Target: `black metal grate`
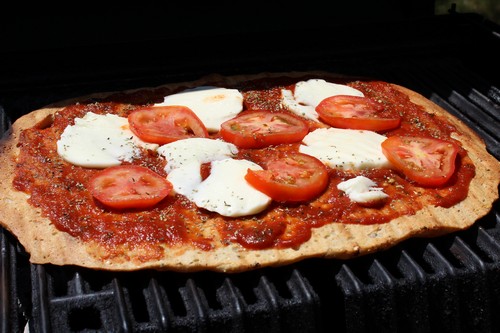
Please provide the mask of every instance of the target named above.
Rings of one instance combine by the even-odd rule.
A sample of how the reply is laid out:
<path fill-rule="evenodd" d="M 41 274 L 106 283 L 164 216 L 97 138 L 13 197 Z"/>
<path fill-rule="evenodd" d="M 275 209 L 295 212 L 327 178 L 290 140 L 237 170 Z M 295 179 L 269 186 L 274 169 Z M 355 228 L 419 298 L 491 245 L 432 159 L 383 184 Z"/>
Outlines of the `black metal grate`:
<path fill-rule="evenodd" d="M 312 259 L 287 266 L 229 275 L 210 272 L 188 274 L 150 271 L 115 273 L 72 267 L 59 267 L 48 265 L 30 265 L 26 254 L 17 242 L 7 231 L 0 229 L 0 333 L 22 332 L 26 325 L 31 332 L 333 332 L 496 332 L 500 326 L 500 205 L 497 200 L 491 212 L 468 230 L 433 239 L 411 239 L 383 252 L 347 261 Z M 352 49 L 329 50 L 311 55 L 293 55 L 284 63 L 282 58 L 272 58 L 263 65 L 263 59 L 251 59 L 235 68 L 211 66 L 210 70 L 219 69 L 223 73 L 237 73 L 265 70 L 320 69 L 340 73 L 370 76 L 400 84 L 421 93 L 464 121 L 484 139 L 490 152 L 500 161 L 500 86 L 496 77 L 487 70 L 499 66 L 491 59 L 498 59 L 500 39 L 478 22 L 466 16 L 450 21 L 449 17 L 427 21 L 413 31 L 440 26 L 439 36 L 429 40 L 418 35 L 401 46 L 397 41 L 386 41 L 384 47 L 367 46 L 370 52 L 361 55 L 361 45 Z M 68 83 L 66 73 L 62 84 L 53 78 L 50 86 L 34 88 L 28 85 L 3 89 L 1 116 L 2 132 L 9 126 L 8 114 L 12 119 L 42 104 L 94 90 L 110 90 L 159 84 L 203 73 L 198 67 L 186 74 L 163 68 L 155 74 L 147 71 L 133 74 L 131 79 L 124 79 L 125 75 L 111 76 L 105 80 L 88 77 Z M 461 47 L 477 44 L 494 54 L 472 55 L 468 52 L 456 53 Z"/>

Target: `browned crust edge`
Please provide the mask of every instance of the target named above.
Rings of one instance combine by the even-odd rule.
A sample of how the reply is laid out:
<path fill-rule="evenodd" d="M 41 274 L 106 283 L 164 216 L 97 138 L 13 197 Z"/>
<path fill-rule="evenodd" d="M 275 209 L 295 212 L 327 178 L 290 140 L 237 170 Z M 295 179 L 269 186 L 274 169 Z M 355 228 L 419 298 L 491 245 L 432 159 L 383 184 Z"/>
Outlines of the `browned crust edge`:
<path fill-rule="evenodd" d="M 476 167 L 476 176 L 472 181 L 467 199 L 450 208 L 445 208 L 428 206 L 411 216 L 403 216 L 383 225 L 348 225 L 333 223 L 313 230 L 313 237 L 297 249 L 246 250 L 238 245 L 233 245 L 208 252 L 194 249 L 176 248 L 167 250 L 164 259 L 142 263 L 132 256 L 129 260 L 100 260 L 99 255 L 99 248 L 91 244 L 85 244 L 63 232 L 58 231 L 52 224 L 27 202 L 28 195 L 12 188 L 12 181 L 19 149 L 16 145 L 22 130 L 51 117 L 56 112 L 66 105 L 90 98 L 106 97 L 111 93 L 100 93 L 60 102 L 32 112 L 18 119 L 0 141 L 0 192 L 2 196 L 0 200 L 0 224 L 15 235 L 30 255 L 30 261 L 37 264 L 74 265 L 97 269 L 124 271 L 147 269 L 186 271 L 211 270 L 225 272 L 238 272 L 268 266 L 280 266 L 308 258 L 317 257 L 347 259 L 386 249 L 412 237 L 432 237 L 468 228 L 491 210 L 493 202 L 498 199 L 498 185 L 500 181 L 500 162 L 487 152 L 483 140 L 462 122 L 423 96 L 411 90 L 398 85 L 392 86 L 409 96 L 414 103 L 421 105 L 428 111 L 444 117 L 454 124 L 458 130 L 454 137 L 462 143 Z M 251 79 L 285 76 L 290 78 L 307 76 L 330 77 L 340 76 L 323 72 L 293 72 L 291 73 L 263 73 L 256 75 L 245 75 L 226 77 L 218 75 L 208 76 L 192 82 L 175 83 L 164 85 L 170 87 L 193 86 L 216 81 L 229 85 Z"/>

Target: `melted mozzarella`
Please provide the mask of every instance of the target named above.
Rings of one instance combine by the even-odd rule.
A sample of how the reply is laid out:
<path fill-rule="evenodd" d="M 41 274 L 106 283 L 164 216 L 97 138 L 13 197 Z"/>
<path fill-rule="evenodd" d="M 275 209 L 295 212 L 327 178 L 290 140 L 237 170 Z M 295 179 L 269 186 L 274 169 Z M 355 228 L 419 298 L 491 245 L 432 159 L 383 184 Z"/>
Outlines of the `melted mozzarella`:
<path fill-rule="evenodd" d="M 156 104 L 157 106 L 166 105 L 181 105 L 189 107 L 202 121 L 209 132 L 219 132 L 220 126 L 223 122 L 236 116 L 243 108 L 243 95 L 236 89 L 221 88 L 209 86 L 203 86 L 192 89 L 189 89 L 176 94 L 170 95 L 165 97 L 162 103 Z"/>
<path fill-rule="evenodd" d="M 250 161 L 245 160 L 227 159 L 212 162 L 210 176 L 201 183 L 193 194 L 192 199 L 197 206 L 216 212 L 224 216 L 230 216 L 235 217 L 255 214 L 260 212 L 266 208 L 271 202 L 271 198 L 251 186 L 244 178 L 248 169 L 257 170 L 263 170 L 260 166 Z"/>
<path fill-rule="evenodd" d="M 243 216 L 258 213 L 267 207 L 271 201 L 269 197 L 251 187 L 244 178 L 248 169 L 262 169 L 251 161 L 231 159 L 239 151 L 235 145 L 223 141 L 203 138 L 193 138 L 177 141 L 161 146 L 157 152 L 167 160 L 166 170 L 168 174 L 167 178 L 173 185 L 175 191 L 185 196 L 192 201 L 199 207 L 216 212 L 224 216 Z M 200 173 L 201 164 L 211 162 L 211 173 L 204 181 Z"/>
<path fill-rule="evenodd" d="M 314 121 L 318 121 L 318 115 L 314 108 L 324 99 L 331 96 L 340 95 L 365 96 L 362 92 L 346 85 L 332 83 L 321 79 L 311 79 L 306 81 L 301 81 L 296 83 L 294 92 L 284 89 L 281 91 L 282 95 L 282 104 L 291 111 L 298 115 Z"/>
<path fill-rule="evenodd" d="M 93 168 L 102 168 L 119 165 L 124 161 L 130 162 L 139 155 L 140 151 L 139 147 L 155 150 L 159 145 L 143 142 L 132 133 L 129 127 L 127 118 L 117 116 L 112 114 L 100 115 L 89 112 L 82 118 L 76 118 L 74 124 L 66 127 L 57 143 L 57 152 L 64 160 L 75 165 Z"/>
<path fill-rule="evenodd" d="M 236 145 L 219 140 L 215 140 L 204 138 L 191 138 L 183 140 L 179 140 L 162 146 L 158 149 L 158 153 L 166 159 L 167 163 L 165 170 L 168 174 L 167 179 L 173 184 L 174 190 L 178 193 L 191 198 L 193 193 L 202 181 L 200 170 L 202 164 L 217 160 L 224 159 L 234 156 L 238 151 Z"/>
<path fill-rule="evenodd" d="M 366 203 L 375 202 L 387 198 L 388 196 L 383 190 L 382 188 L 378 188 L 376 183 L 370 179 L 366 177 L 362 176 L 357 176 L 357 177 L 347 180 L 338 184 L 337 187 L 340 190 L 346 193 L 352 201 L 360 203 Z"/>
<path fill-rule="evenodd" d="M 355 130 L 331 128 L 321 128 L 311 132 L 303 139 L 303 143 L 299 148 L 300 152 L 316 157 L 326 165 L 332 168 L 349 169 L 353 169 L 380 168 L 389 167 L 389 162 L 382 152 L 381 144 L 387 137 L 374 132 L 363 130 Z"/>
<path fill-rule="evenodd" d="M 237 147 L 233 144 L 224 141 L 205 138 L 190 138 L 182 140 L 178 140 L 168 144 L 163 145 L 157 150 L 159 154 L 163 156 L 167 161 L 166 171 L 169 173 L 175 169 L 181 168 L 186 165 L 194 162 L 200 165 L 214 160 L 223 159 L 228 157 L 232 157 L 238 153 Z"/>

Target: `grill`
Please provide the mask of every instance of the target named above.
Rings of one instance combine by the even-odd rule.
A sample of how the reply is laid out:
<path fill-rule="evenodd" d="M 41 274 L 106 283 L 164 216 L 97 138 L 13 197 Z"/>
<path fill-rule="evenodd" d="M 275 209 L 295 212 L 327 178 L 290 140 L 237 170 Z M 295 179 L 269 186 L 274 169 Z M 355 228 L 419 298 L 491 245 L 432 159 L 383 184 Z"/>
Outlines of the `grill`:
<path fill-rule="evenodd" d="M 187 274 L 182 273 L 148 271 L 117 273 L 48 265 L 31 265 L 22 247 L 8 231 L 0 229 L 0 332 L 22 332 L 26 327 L 32 332 L 392 332 L 497 332 L 500 325 L 500 206 L 497 200 L 491 212 L 468 230 L 433 239 L 410 239 L 386 251 L 346 261 L 311 259 L 287 266 L 234 274 L 203 272 Z M 260 50 L 251 47 L 236 59 L 225 48 L 200 62 L 193 61 L 197 56 L 183 57 L 195 49 L 193 45 L 208 45 L 207 40 L 183 39 L 184 54 L 170 55 L 170 63 L 154 56 L 146 62 L 140 54 L 149 43 L 137 42 L 126 44 L 131 53 L 119 61 L 111 61 L 115 44 L 111 49 L 99 48 L 104 59 L 98 60 L 82 49 L 73 48 L 93 71 L 69 63 L 69 70 L 58 69 L 59 52 L 39 51 L 34 62 L 12 70 L 5 70 L 0 86 L 2 92 L 0 103 L 2 132 L 19 116 L 51 102 L 96 91 L 107 91 L 147 86 L 192 79 L 214 72 L 226 74 L 319 69 L 342 74 L 372 77 L 400 84 L 423 94 L 468 124 L 484 139 L 490 152 L 499 160 L 500 83 L 494 73 L 500 58 L 500 28 L 477 15 L 452 13 L 445 16 L 420 17 L 402 21 L 386 20 L 375 26 L 368 24 L 348 29 L 350 34 L 325 44 L 328 34 L 303 31 L 284 41 L 278 50 L 275 46 L 276 36 L 260 35 Z M 308 48 L 300 49 L 290 42 L 308 37 Z M 24 63 L 23 53 L 12 53 L 9 60 Z M 367 28 L 380 38 L 367 38 Z"/>

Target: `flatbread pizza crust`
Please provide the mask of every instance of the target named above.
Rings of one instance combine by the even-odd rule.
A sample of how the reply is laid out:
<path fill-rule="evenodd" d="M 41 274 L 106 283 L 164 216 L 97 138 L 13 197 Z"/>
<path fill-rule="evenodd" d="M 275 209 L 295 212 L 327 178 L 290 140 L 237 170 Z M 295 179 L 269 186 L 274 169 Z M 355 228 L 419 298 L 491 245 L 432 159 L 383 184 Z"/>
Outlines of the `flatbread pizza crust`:
<path fill-rule="evenodd" d="M 50 125 L 52 115 L 67 105 L 92 98 L 104 98 L 112 93 L 101 93 L 57 103 L 32 112 L 18 119 L 0 141 L 0 224 L 16 236 L 30 256 L 30 261 L 36 264 L 75 265 L 95 269 L 125 271 L 144 269 L 170 270 L 187 272 L 205 270 L 228 272 L 239 272 L 267 266 L 279 266 L 314 257 L 347 259 L 383 250 L 412 237 L 433 237 L 468 228 L 491 210 L 493 202 L 498 199 L 498 185 L 500 181 L 500 163 L 488 153 L 482 139 L 462 122 L 423 96 L 409 89 L 396 85 L 392 86 L 410 97 L 411 101 L 424 107 L 427 111 L 444 117 L 457 128 L 454 138 L 460 141 L 476 168 L 476 175 L 472 180 L 466 199 L 449 208 L 427 206 L 411 216 L 402 216 L 384 224 L 362 225 L 332 223 L 312 230 L 312 238 L 298 248 L 255 250 L 248 250 L 237 244 L 217 248 L 207 251 L 181 246 L 165 249 L 164 255 L 154 260 L 143 260 L 140 250 L 125 249 L 120 256 L 112 257 L 96 243 L 85 243 L 59 230 L 35 208 L 28 203 L 29 195 L 14 189 L 12 184 L 19 152 L 17 145 L 21 131 L 34 125 L 45 126 Z M 244 80 L 280 77 L 339 77 L 328 73 L 319 72 L 269 73 L 226 77 L 217 75 L 195 81 L 164 85 L 173 89 L 180 87 L 193 87 L 212 82 L 230 86 Z M 205 223 L 209 229 L 211 223 Z"/>

